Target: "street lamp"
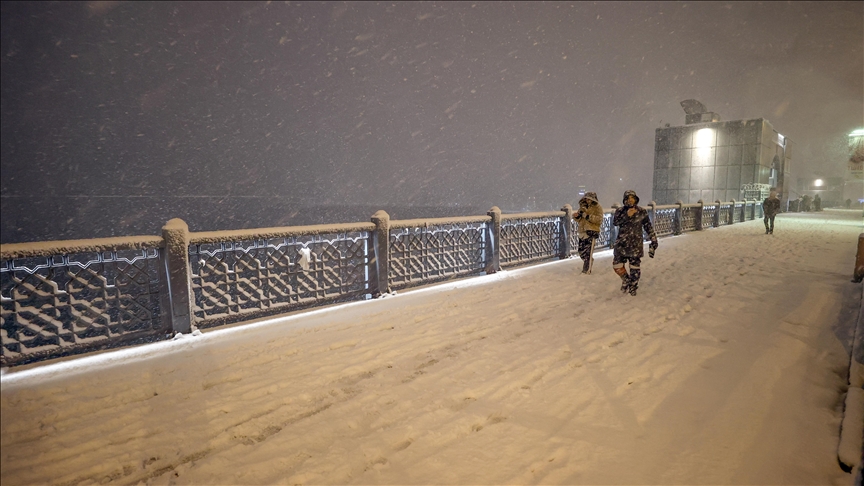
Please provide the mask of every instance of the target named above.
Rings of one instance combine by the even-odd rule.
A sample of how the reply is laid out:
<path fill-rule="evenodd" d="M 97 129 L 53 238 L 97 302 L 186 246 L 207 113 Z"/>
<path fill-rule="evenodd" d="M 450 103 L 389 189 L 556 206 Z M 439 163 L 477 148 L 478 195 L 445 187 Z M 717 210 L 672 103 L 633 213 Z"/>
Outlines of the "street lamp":
<path fill-rule="evenodd" d="M 814 182 L 814 186 L 817 187 L 822 187 L 824 183 L 825 182 L 821 179 L 816 179 Z"/>

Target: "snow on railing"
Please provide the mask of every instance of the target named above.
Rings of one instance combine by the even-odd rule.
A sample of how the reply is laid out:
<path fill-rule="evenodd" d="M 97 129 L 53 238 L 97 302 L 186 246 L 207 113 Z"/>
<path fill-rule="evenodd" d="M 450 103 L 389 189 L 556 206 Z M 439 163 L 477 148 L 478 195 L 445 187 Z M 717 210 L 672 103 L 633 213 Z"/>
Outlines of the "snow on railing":
<path fill-rule="evenodd" d="M 171 335 L 336 302 L 371 299 L 401 289 L 457 278 L 493 273 L 505 268 L 572 256 L 577 248 L 577 227 L 570 204 L 557 212 L 504 214 L 495 206 L 486 215 L 392 221 L 384 210 L 373 214 L 371 222 L 224 231 L 190 232 L 182 219 L 168 221 L 161 235 L 0 245 L 1 365 L 12 366 L 105 348 L 170 338 Z M 658 238 L 762 217 L 761 204 L 755 201 L 698 204 L 646 205 Z M 611 221 L 616 205 L 604 215 L 596 248 L 611 248 L 618 234 Z"/>

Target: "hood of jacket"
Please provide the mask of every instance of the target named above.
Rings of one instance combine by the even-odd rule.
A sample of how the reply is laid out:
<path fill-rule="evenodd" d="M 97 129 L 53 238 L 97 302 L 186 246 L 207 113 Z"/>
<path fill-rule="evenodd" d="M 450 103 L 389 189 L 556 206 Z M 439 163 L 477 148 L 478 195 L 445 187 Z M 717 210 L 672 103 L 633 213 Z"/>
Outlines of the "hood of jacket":
<path fill-rule="evenodd" d="M 583 200 L 587 201 L 589 203 L 595 203 L 599 204 L 599 202 L 597 198 L 597 194 L 594 192 L 586 192 L 582 199 Z"/>
<path fill-rule="evenodd" d="M 622 203 L 626 206 L 628 197 L 632 195 L 635 199 L 637 206 L 639 202 L 639 198 L 635 192 L 636 191 L 630 190 L 626 190 L 628 191 L 625 191 L 622 199 Z"/>

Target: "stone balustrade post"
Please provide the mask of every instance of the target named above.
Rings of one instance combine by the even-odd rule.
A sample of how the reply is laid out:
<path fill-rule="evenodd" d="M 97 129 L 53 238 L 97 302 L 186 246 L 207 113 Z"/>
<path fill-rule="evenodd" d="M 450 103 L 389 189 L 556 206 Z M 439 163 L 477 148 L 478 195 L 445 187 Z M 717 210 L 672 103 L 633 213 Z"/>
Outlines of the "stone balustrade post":
<path fill-rule="evenodd" d="M 371 218 L 371 222 L 375 224 L 375 228 L 372 238 L 373 253 L 369 265 L 369 271 L 370 275 L 369 280 L 370 292 L 373 297 L 377 297 L 390 292 L 389 281 L 389 241 L 390 219 L 389 214 L 385 211 L 379 209 Z"/>
<path fill-rule="evenodd" d="M 675 219 L 675 227 L 673 231 L 673 235 L 679 235 L 683 233 L 683 201 L 679 200 L 676 203 L 677 207 L 675 212 L 676 216 Z"/>
<path fill-rule="evenodd" d="M 716 208 L 713 220 L 712 225 L 716 228 L 720 226 L 721 210 L 721 201 L 719 200 L 715 200 Z"/>
<path fill-rule="evenodd" d="M 698 200 L 699 207 L 694 216 L 695 220 L 695 231 L 701 231 L 702 229 L 703 214 L 704 208 L 704 203 L 702 199 Z"/>
<path fill-rule="evenodd" d="M 162 229 L 162 235 L 165 246 L 163 259 L 165 266 L 165 278 L 161 287 L 163 308 L 163 322 L 175 332 L 187 334 L 193 331 L 193 318 L 191 280 L 191 271 L 189 259 L 189 245 L 190 239 L 188 226 L 182 219 L 176 218 L 168 221 Z"/>
<path fill-rule="evenodd" d="M 486 254 L 485 273 L 490 274 L 495 273 L 501 269 L 500 264 L 500 246 L 501 224 L 501 211 L 497 206 L 493 206 L 487 213 L 491 219 L 488 228 L 485 253 Z"/>
<path fill-rule="evenodd" d="M 562 221 L 562 226 L 560 247 L 561 249 L 560 259 L 565 259 L 570 258 L 572 251 L 571 239 L 573 216 L 573 209 L 570 204 L 566 204 L 560 209 L 565 212 Z"/>
<path fill-rule="evenodd" d="M 736 208 L 736 202 L 734 198 L 731 201 L 730 213 L 729 220 L 729 225 L 734 224 L 734 219 Z"/>

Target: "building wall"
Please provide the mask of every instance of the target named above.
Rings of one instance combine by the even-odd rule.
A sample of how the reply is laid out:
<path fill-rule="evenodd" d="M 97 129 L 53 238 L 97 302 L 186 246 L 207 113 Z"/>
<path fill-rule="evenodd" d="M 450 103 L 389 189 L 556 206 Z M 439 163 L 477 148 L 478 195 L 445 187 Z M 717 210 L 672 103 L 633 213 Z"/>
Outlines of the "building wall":
<path fill-rule="evenodd" d="M 782 145 L 778 145 L 778 134 L 766 120 L 760 119 L 705 123 L 657 129 L 655 133 L 655 158 L 654 165 L 653 198 L 658 204 L 673 204 L 679 200 L 685 203 L 695 203 L 699 200 L 708 201 L 742 200 L 742 186 L 747 183 L 769 183 L 772 163 L 775 154 L 783 162 L 781 170 L 788 173 L 788 153 L 784 153 Z"/>

